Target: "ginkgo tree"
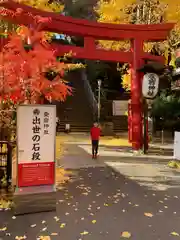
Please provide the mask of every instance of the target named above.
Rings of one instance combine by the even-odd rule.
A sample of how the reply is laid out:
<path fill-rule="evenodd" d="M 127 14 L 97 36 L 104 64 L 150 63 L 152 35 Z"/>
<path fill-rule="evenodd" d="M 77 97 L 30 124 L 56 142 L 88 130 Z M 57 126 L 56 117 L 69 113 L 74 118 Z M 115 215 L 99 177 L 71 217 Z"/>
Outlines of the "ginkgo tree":
<path fill-rule="evenodd" d="M 153 0 L 126 0 L 128 1 L 122 0 L 113 0 L 107 1 L 103 0 L 99 0 L 97 6 L 94 8 L 98 15 L 98 21 L 100 22 L 118 24 L 153 24 L 167 22 L 175 22 L 176 24 L 175 28 L 170 37 L 170 45 L 175 45 L 179 40 L 180 18 L 180 1 L 160 0 L 161 1 Z M 113 48 L 117 50 L 124 48 L 124 46 L 118 42 L 100 41 L 100 45 L 104 48 Z M 127 45 L 125 48 L 127 49 Z"/>
<path fill-rule="evenodd" d="M 180 2 L 176 0 L 177 1 L 163 0 L 158 1 L 156 0 L 120 0 L 112 0 L 108 1 L 100 0 L 95 8 L 98 15 L 98 21 L 107 23 L 107 22 L 115 24 L 150 24 L 168 22 L 174 22 L 176 23 L 175 27 L 172 31 L 168 40 L 161 43 L 145 43 L 144 46 L 145 51 L 152 51 L 155 47 L 155 49 L 159 54 L 164 55 L 167 60 L 170 53 L 173 57 L 174 50 L 179 42 L 180 28 Z M 106 49 L 121 50 L 128 51 L 130 48 L 130 41 L 103 41 L 99 41 L 99 46 Z M 127 73 L 124 77 L 123 82 L 126 86 L 130 84 L 130 73 Z M 130 86 L 127 88 L 130 89 Z"/>
<path fill-rule="evenodd" d="M 51 12 L 56 12 L 61 13 L 64 9 L 64 5 L 57 1 L 41 0 L 15 0 L 16 2 L 25 4 L 36 8 L 39 9 Z"/>

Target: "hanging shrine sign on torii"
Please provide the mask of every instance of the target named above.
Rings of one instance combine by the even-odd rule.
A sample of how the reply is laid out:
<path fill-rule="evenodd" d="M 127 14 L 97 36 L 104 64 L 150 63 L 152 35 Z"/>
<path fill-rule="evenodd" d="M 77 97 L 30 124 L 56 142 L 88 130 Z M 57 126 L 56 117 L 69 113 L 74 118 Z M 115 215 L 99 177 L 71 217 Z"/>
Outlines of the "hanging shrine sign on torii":
<path fill-rule="evenodd" d="M 155 56 L 143 51 L 143 45 L 145 41 L 163 41 L 167 39 L 169 32 L 173 29 L 174 25 L 173 23 L 162 24 L 144 25 L 122 24 L 112 24 L 98 23 L 90 21 L 77 19 L 70 17 L 59 15 L 61 14 L 47 12 L 8 0 L 7 1 L 0 3 L 0 6 L 13 11 L 16 13 L 8 20 L 12 20 L 15 23 L 22 24 L 27 26 L 31 25 L 32 16 L 39 16 L 49 18 L 50 22 L 44 22 L 41 27 L 41 30 L 51 32 L 67 34 L 71 36 L 80 36 L 84 37 L 84 47 L 80 47 L 65 45 L 53 44 L 52 46 L 56 52 L 57 55 L 62 55 L 71 51 L 75 58 L 118 62 L 130 64 L 132 69 L 131 90 L 132 128 L 132 144 L 134 149 L 141 149 L 143 141 L 142 134 L 142 90 L 141 92 L 142 84 L 142 75 L 137 70 L 144 64 L 144 60 L 152 60 L 164 62 L 164 58 L 160 56 Z M 131 40 L 131 50 L 126 52 L 108 50 L 96 49 L 96 40 Z M 27 17 L 31 14 L 31 18 Z"/>

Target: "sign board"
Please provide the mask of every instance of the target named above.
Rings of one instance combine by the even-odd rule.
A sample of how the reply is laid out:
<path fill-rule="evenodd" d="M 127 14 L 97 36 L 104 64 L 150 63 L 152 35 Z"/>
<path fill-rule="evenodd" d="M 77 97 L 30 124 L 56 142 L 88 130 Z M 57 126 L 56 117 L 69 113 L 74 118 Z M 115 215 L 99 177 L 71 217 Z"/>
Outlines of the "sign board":
<path fill-rule="evenodd" d="M 55 181 L 55 147 L 56 125 L 56 105 L 22 105 L 17 107 L 17 139 L 18 171 L 18 187 L 34 186 L 45 185 L 53 185 Z"/>
<path fill-rule="evenodd" d="M 158 92 L 159 86 L 159 76 L 157 74 L 153 73 L 148 73 L 144 75 L 142 83 L 142 93 L 144 97 L 148 99 L 152 99 L 155 98 Z"/>
<path fill-rule="evenodd" d="M 117 100 L 113 101 L 113 116 L 125 116 L 125 115 L 128 110 L 128 101 L 126 100 Z"/>
<path fill-rule="evenodd" d="M 174 157 L 176 160 L 180 160 L 180 132 L 175 132 L 174 139 Z"/>

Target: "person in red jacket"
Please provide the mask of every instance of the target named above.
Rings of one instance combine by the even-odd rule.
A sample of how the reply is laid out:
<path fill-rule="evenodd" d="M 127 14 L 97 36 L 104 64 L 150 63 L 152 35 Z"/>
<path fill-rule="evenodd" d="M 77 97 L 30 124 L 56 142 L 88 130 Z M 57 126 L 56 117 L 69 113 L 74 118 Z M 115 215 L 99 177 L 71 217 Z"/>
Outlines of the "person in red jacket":
<path fill-rule="evenodd" d="M 98 123 L 94 123 L 94 124 L 90 131 L 92 144 L 92 158 L 97 158 L 98 150 L 99 146 L 99 142 L 100 136 L 101 131 L 98 125 Z"/>

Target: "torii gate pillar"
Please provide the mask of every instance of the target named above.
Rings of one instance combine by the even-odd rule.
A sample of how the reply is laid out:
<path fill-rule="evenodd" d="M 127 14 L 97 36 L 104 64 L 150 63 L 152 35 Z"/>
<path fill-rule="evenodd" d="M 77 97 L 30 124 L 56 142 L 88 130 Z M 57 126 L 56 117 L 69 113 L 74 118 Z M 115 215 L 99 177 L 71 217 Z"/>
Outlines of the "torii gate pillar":
<path fill-rule="evenodd" d="M 142 66 L 143 62 L 142 56 L 143 48 L 143 40 L 141 39 L 136 39 L 132 40 L 132 52 L 133 52 L 131 80 L 131 106 L 132 122 L 130 131 L 132 131 L 132 147 L 137 150 L 142 148 L 143 143 L 142 124 L 142 94 L 141 90 L 142 86 L 142 73 L 141 73 L 137 70 Z"/>

